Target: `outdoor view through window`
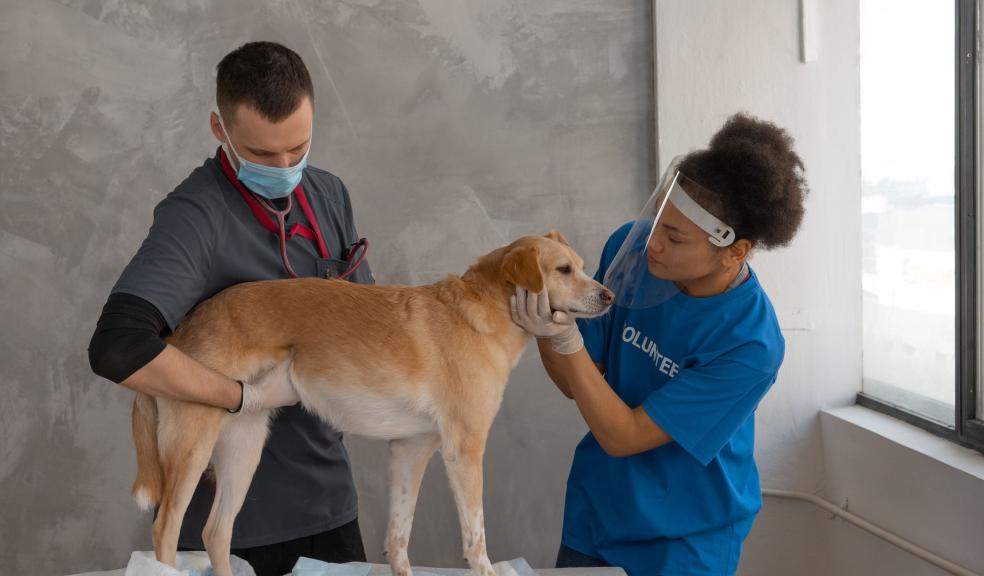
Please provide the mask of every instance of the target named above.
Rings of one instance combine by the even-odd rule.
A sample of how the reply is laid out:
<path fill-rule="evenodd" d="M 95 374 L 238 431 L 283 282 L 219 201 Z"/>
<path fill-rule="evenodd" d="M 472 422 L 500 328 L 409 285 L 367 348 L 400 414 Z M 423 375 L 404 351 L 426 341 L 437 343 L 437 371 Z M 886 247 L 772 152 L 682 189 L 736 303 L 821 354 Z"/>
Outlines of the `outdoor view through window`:
<path fill-rule="evenodd" d="M 861 0 L 860 85 L 861 159 L 862 193 L 863 393 L 949 426 L 954 426 L 955 370 L 955 273 L 954 178 L 955 20 L 954 3 L 935 0 Z"/>

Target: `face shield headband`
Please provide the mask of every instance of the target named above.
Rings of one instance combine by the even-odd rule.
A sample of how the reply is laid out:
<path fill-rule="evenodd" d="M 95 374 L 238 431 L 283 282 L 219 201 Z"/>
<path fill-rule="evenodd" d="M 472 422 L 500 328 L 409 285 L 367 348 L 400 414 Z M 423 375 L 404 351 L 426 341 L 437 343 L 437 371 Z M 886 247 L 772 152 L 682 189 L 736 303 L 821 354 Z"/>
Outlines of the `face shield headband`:
<path fill-rule="evenodd" d="M 673 161 L 632 225 L 621 246 L 606 271 L 604 279 L 604 285 L 615 293 L 615 305 L 636 309 L 654 307 L 673 297 L 679 290 L 674 282 L 656 277 L 650 272 L 648 259 L 647 248 L 664 215 L 667 204 L 672 204 L 676 210 L 706 233 L 708 241 L 716 247 L 730 246 L 735 240 L 735 230 L 708 210 L 707 206 L 718 206 L 717 195 L 690 179 L 678 169 L 682 156 Z"/>

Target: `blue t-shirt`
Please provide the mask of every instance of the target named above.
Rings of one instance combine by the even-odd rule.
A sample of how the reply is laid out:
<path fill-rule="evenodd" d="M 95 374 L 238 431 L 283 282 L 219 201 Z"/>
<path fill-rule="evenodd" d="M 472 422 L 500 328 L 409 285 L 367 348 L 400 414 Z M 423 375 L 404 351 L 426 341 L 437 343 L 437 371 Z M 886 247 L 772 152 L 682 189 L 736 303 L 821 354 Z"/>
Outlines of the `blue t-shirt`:
<path fill-rule="evenodd" d="M 784 354 L 784 341 L 772 306 L 753 271 L 746 282 L 720 295 L 698 299 L 679 293 L 658 306 L 635 311 L 616 306 L 602 317 L 578 321 L 591 359 L 605 366 L 607 383 L 630 408 L 640 406 L 674 441 L 655 449 L 624 458 L 609 457 L 589 432 L 576 448 L 567 487 L 563 534 L 563 545 L 625 568 L 631 574 L 730 574 L 736 569 L 742 543 L 761 505 L 759 478 L 753 456 L 754 410 L 775 380 Z M 596 278 L 601 279 L 628 232 L 631 222 L 615 232 L 606 244 Z"/>

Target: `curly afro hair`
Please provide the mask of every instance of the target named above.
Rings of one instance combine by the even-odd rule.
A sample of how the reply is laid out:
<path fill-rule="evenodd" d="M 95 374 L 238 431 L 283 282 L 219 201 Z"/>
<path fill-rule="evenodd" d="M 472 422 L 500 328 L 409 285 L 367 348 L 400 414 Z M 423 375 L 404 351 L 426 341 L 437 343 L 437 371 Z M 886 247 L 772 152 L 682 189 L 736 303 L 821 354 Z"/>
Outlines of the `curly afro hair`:
<path fill-rule="evenodd" d="M 800 225 L 804 214 L 804 201 L 808 189 L 803 173 L 803 162 L 793 149 L 793 140 L 786 131 L 771 122 L 763 121 L 740 112 L 730 117 L 725 124 L 713 137 L 708 148 L 689 153 L 683 160 L 679 168 L 682 173 L 699 185 L 715 192 L 717 201 L 694 198 L 734 229 L 737 237 L 747 239 L 753 247 L 763 246 L 767 249 L 784 246 L 791 241 Z"/>

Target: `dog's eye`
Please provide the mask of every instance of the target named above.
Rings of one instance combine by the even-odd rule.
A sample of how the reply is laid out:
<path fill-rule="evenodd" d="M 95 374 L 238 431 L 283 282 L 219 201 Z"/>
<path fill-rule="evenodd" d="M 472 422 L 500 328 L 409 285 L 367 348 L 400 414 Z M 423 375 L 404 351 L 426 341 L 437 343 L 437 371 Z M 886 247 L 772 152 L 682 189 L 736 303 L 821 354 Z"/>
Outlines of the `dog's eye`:
<path fill-rule="evenodd" d="M 558 271 L 563 274 L 567 275 L 572 273 L 572 267 L 569 265 L 563 265 L 565 266 L 558 267 L 557 270 Z"/>

